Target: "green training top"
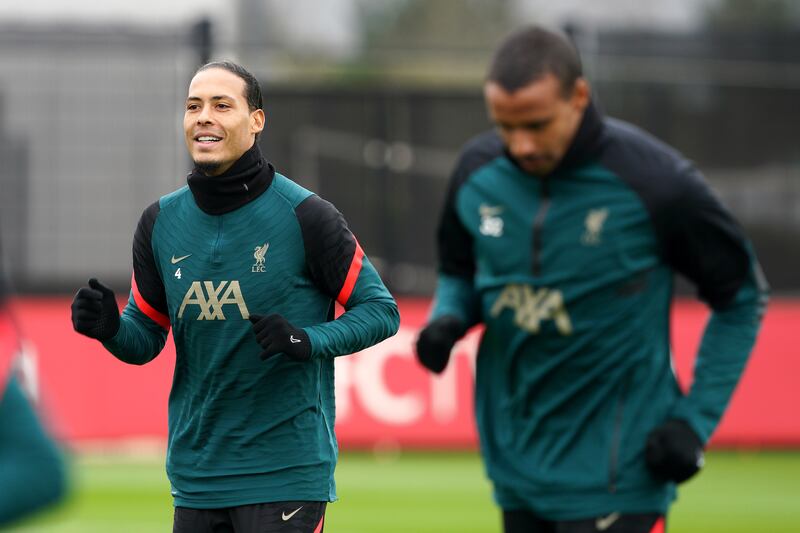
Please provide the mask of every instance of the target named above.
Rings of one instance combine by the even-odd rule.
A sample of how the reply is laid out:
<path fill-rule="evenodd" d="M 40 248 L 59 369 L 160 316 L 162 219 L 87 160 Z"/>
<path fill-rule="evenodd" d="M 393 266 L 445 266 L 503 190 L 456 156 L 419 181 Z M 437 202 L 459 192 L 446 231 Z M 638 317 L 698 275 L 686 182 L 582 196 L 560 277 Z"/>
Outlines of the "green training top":
<path fill-rule="evenodd" d="M 135 234 L 132 290 L 116 336 L 103 344 L 118 358 L 132 364 L 145 364 L 162 350 L 171 326 L 177 355 L 169 406 L 169 432 L 167 468 L 176 507 L 213 508 L 280 501 L 335 501 L 334 471 L 337 455 L 334 396 L 334 357 L 359 351 L 395 334 L 400 321 L 396 304 L 336 208 L 273 170 L 254 145 L 226 174 L 211 178 L 198 173 L 190 174 L 188 186 L 164 197 L 144 211 Z M 283 355 L 263 361 L 248 316 L 277 313 L 308 334 L 313 353 L 310 362 L 296 362 Z M 333 321 L 334 301 L 342 305 L 346 312 Z"/>

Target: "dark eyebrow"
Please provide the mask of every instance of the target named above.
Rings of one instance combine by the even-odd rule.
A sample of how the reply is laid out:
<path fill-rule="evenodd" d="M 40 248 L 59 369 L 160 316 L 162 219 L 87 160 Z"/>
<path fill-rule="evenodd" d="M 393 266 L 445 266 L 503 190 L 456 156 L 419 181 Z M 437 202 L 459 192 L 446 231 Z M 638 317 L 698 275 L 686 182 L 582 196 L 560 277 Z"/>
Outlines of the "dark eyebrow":
<path fill-rule="evenodd" d="M 525 127 L 532 128 L 536 128 L 543 127 L 553 121 L 553 117 L 546 117 L 548 118 L 528 122 L 523 125 Z"/>
<path fill-rule="evenodd" d="M 212 101 L 216 101 L 225 99 L 229 100 L 233 100 L 233 98 L 229 96 L 225 95 L 219 95 L 217 96 L 212 96 L 211 99 Z M 190 101 L 201 101 L 203 100 L 199 97 L 195 96 L 190 96 L 185 100 Z"/>
<path fill-rule="evenodd" d="M 531 121 L 520 124 L 517 126 L 513 126 L 507 123 L 497 121 L 496 124 L 503 128 L 512 128 L 517 127 L 531 129 L 536 129 L 541 128 L 548 125 L 553 119 L 553 117 L 548 117 L 543 119 Z"/>

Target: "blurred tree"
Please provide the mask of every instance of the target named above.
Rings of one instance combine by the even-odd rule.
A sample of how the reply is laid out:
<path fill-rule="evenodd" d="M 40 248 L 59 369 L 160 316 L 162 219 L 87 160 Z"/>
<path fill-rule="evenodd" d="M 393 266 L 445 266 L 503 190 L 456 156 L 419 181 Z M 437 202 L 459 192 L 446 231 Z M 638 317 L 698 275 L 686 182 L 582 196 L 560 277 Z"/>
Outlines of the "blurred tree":
<path fill-rule="evenodd" d="M 800 24 L 800 3 L 796 0 L 721 0 L 709 5 L 706 9 L 704 15 L 705 25 L 710 28 L 718 30 L 737 30 L 780 29 L 784 30 L 797 29 Z"/>
<path fill-rule="evenodd" d="M 367 50 L 378 48 L 457 49 L 474 49 L 494 46 L 497 40 L 509 27 L 510 0 L 504 0 L 405 0 L 389 2 L 379 2 L 360 0 L 359 6 L 365 16 L 364 37 Z"/>
<path fill-rule="evenodd" d="M 481 78 L 487 57 L 512 24 L 512 0 L 356 0 L 361 16 L 361 54 L 350 66 L 350 75 L 360 79 L 389 78 L 402 79 L 419 83 L 440 83 L 473 85 Z"/>

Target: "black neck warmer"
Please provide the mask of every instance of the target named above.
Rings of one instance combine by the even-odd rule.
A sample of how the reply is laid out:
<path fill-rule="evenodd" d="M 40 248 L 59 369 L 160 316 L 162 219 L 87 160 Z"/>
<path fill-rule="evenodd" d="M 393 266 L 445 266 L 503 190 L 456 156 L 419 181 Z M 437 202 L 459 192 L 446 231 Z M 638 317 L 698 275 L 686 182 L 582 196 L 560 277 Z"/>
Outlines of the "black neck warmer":
<path fill-rule="evenodd" d="M 275 170 L 273 166 L 263 158 L 257 143 L 256 143 L 235 162 L 230 169 L 218 176 L 209 176 L 195 169 L 188 175 L 187 182 L 196 202 L 203 211 L 211 215 L 221 215 L 239 208 L 261 195 L 270 185 L 274 177 Z"/>
<path fill-rule="evenodd" d="M 593 156 L 597 151 L 600 145 L 604 128 L 601 114 L 597 109 L 594 102 L 590 102 L 586 109 L 574 139 L 569 147 L 557 169 L 558 170 L 580 165 Z"/>

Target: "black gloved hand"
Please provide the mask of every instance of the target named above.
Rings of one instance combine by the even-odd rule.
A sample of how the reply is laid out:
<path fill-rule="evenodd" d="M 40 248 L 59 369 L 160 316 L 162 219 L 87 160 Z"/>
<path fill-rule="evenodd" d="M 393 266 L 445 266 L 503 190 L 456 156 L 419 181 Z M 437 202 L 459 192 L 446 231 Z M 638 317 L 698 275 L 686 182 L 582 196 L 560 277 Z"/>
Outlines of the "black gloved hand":
<path fill-rule="evenodd" d="M 89 287 L 83 287 L 79 289 L 74 298 L 71 307 L 73 328 L 77 332 L 89 337 L 103 341 L 114 337 L 118 331 L 120 324 L 119 309 L 113 291 L 94 278 L 88 281 Z"/>
<path fill-rule="evenodd" d="M 430 323 L 421 331 L 416 344 L 416 352 L 419 362 L 426 368 L 435 373 L 441 373 L 448 364 L 450 353 L 456 341 L 465 333 L 465 329 L 460 320 L 453 316 L 448 315 L 438 318 Z"/>
<path fill-rule="evenodd" d="M 704 463 L 704 454 L 703 443 L 686 421 L 678 419 L 672 419 L 665 422 L 653 430 L 649 435 L 646 443 L 645 458 L 648 467 L 657 478 L 680 483 L 690 478 L 700 470 Z"/>
<path fill-rule="evenodd" d="M 272 314 L 267 316 L 259 315 L 250 315 L 249 319 L 253 325 L 257 341 L 261 346 L 263 350 L 260 357 L 263 361 L 271 357 L 283 353 L 296 361 L 308 361 L 311 357 L 311 345 L 308 336 L 303 329 L 292 326 L 285 318 L 278 314 Z"/>

